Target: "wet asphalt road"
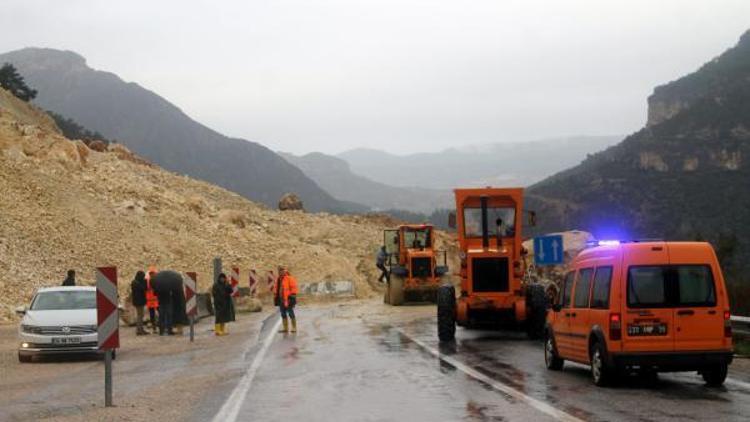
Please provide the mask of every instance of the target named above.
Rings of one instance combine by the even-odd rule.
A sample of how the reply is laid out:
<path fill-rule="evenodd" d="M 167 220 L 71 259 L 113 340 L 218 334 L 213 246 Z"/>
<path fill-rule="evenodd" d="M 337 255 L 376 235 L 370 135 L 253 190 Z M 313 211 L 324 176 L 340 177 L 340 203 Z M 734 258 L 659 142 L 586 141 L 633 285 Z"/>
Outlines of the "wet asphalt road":
<path fill-rule="evenodd" d="M 228 389 L 215 397 L 220 403 L 230 396 L 223 408 L 233 407 L 236 420 L 277 421 L 540 421 L 564 418 L 597 421 L 631 420 L 644 421 L 750 420 L 750 383 L 730 370 L 730 380 L 723 389 L 707 389 L 697 374 L 661 374 L 656 382 L 627 378 L 611 388 L 598 388 L 592 385 L 587 367 L 568 363 L 561 373 L 544 369 L 541 344 L 528 340 L 521 333 L 457 329 L 456 345 L 441 348 L 437 341 L 433 307 L 408 307 L 379 316 L 360 312 L 354 305 L 336 304 L 299 310 L 300 332 L 294 336 L 270 333 L 275 324 L 267 323 L 259 344 L 251 352 L 255 359 L 247 361 L 248 369 L 255 364 L 252 375 L 232 384 L 243 388 Z"/>

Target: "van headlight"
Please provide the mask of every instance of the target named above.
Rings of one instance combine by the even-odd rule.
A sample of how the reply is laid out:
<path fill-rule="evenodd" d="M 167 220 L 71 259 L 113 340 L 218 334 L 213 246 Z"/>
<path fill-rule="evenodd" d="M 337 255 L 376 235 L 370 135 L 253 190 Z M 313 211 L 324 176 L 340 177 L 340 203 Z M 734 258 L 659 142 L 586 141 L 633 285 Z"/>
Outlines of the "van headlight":
<path fill-rule="evenodd" d="M 35 333 L 38 331 L 37 327 L 31 325 L 27 325 L 23 324 L 25 325 L 21 325 L 21 331 L 24 333 L 34 334 Z"/>

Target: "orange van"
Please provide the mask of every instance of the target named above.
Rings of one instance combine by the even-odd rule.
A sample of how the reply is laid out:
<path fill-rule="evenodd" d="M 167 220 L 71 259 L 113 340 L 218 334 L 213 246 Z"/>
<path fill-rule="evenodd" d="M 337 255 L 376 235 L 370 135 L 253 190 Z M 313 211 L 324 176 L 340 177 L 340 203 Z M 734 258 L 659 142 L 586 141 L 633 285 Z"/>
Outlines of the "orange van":
<path fill-rule="evenodd" d="M 559 296 L 547 316 L 544 357 L 548 370 L 561 370 L 565 359 L 590 365 L 594 383 L 600 386 L 609 383 L 616 375 L 636 371 L 642 375 L 655 377 L 658 372 L 698 371 L 709 386 L 723 385 L 733 355 L 729 300 L 721 270 L 711 244 L 701 242 L 645 242 L 623 243 L 612 241 L 582 251 L 573 261 L 570 272 L 566 274 Z"/>

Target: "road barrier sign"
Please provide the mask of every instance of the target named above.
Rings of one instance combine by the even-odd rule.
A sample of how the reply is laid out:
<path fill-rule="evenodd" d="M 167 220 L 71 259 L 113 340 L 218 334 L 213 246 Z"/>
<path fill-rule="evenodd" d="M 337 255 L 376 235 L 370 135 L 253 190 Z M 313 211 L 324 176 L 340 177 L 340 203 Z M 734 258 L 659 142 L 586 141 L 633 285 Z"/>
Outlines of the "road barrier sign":
<path fill-rule="evenodd" d="M 119 322 L 118 301 L 117 278 L 117 271 L 116 267 L 101 267 L 96 269 L 96 288 L 98 348 L 101 350 L 109 350 L 119 348 Z"/>
<path fill-rule="evenodd" d="M 114 349 L 119 348 L 119 320 L 117 280 L 117 271 L 116 267 L 98 267 L 95 272 L 96 286 L 97 320 L 97 326 L 98 348 L 105 351 L 105 406 L 109 407 L 113 406 L 112 399 L 112 354 Z"/>
<path fill-rule="evenodd" d="M 276 280 L 276 277 L 273 271 L 274 270 L 269 270 L 266 277 L 267 277 L 267 283 L 268 291 L 272 293 L 274 288 L 274 284 Z"/>
<path fill-rule="evenodd" d="M 535 264 L 540 266 L 549 265 L 558 265 L 563 263 L 564 257 L 563 239 L 562 235 L 552 235 L 548 236 L 543 236 L 534 238 L 534 252 Z"/>
<path fill-rule="evenodd" d="M 186 306 L 186 311 L 190 325 L 190 341 L 194 342 L 194 323 L 197 313 L 197 299 L 196 295 L 197 291 L 197 274 L 194 272 L 186 272 L 187 277 L 184 282 Z"/>
<path fill-rule="evenodd" d="M 240 275 L 239 268 L 237 267 L 232 267 L 230 275 L 230 280 L 231 286 L 233 290 L 232 296 L 236 297 L 239 296 L 239 281 Z"/>
<path fill-rule="evenodd" d="M 250 293 L 251 297 L 255 297 L 257 293 L 257 289 L 259 281 L 258 280 L 258 276 L 256 272 L 256 270 L 252 269 L 250 270 L 249 271 L 249 283 Z"/>

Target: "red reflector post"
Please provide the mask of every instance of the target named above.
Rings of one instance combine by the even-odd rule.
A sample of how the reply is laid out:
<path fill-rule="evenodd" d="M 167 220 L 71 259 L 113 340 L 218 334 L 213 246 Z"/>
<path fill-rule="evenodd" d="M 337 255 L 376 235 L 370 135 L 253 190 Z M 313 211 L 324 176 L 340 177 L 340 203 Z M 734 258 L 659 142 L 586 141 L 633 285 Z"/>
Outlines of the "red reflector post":
<path fill-rule="evenodd" d="M 619 313 L 611 313 L 609 321 L 609 336 L 610 340 L 621 340 L 621 317 Z"/>

